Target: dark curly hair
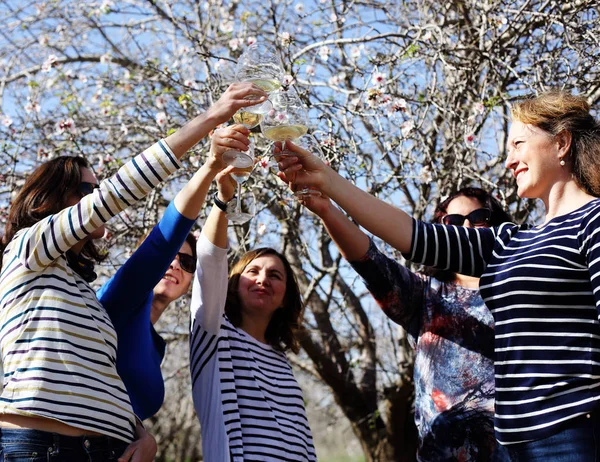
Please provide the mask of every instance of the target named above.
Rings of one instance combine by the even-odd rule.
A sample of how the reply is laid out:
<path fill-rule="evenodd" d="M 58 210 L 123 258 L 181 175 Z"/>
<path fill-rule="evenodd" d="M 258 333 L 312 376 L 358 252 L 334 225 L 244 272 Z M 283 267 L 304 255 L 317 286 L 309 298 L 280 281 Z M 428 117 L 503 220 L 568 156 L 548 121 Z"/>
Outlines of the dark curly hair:
<path fill-rule="evenodd" d="M 280 259 L 284 266 L 286 274 L 286 290 L 282 307 L 275 311 L 267 327 L 265 335 L 268 344 L 279 351 L 290 350 L 297 354 L 299 350 L 299 344 L 296 334 L 300 327 L 303 314 L 303 304 L 295 275 L 291 266 L 285 256 L 271 248 L 259 248 L 248 252 L 239 259 L 230 271 L 225 309 L 225 313 L 234 326 L 238 327 L 242 324 L 241 303 L 238 290 L 240 276 L 248 265 L 254 260 L 265 255 L 273 255 Z"/>

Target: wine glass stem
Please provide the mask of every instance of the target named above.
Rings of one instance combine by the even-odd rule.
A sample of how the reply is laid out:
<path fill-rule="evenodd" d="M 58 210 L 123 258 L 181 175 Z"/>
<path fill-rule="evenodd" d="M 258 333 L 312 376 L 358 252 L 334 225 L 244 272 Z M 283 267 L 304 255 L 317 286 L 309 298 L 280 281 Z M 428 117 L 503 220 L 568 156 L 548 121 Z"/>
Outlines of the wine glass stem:
<path fill-rule="evenodd" d="M 286 148 L 286 140 L 283 140 L 282 143 L 282 152 L 285 152 Z"/>
<path fill-rule="evenodd" d="M 238 183 L 237 191 L 238 199 L 236 205 L 236 214 L 240 214 L 242 210 L 241 209 L 241 199 L 242 201 L 241 194 L 241 183 Z"/>

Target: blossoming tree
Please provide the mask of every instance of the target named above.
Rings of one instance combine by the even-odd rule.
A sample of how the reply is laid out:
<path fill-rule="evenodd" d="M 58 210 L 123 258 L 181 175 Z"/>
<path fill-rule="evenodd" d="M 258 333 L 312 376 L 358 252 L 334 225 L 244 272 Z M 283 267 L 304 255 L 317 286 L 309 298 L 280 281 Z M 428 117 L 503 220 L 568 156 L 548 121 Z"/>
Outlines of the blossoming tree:
<path fill-rule="evenodd" d="M 429 218 L 433 206 L 453 189 L 472 184 L 492 189 L 520 219 L 535 219 L 536 204 L 520 201 L 503 166 L 510 101 L 519 96 L 551 87 L 565 87 L 585 95 L 593 105 L 600 99 L 598 9 L 594 0 L 474 0 L 381 2 L 256 0 L 162 1 L 46 1 L 14 0 L 0 2 L 0 219 L 4 221 L 11 197 L 31 168 L 58 154 L 82 155 L 90 159 L 98 175 L 110 174 L 126 159 L 210 105 L 225 88 L 231 76 L 231 66 L 247 44 L 260 39 L 276 44 L 287 72 L 284 84 L 294 86 L 310 110 L 311 129 L 328 163 L 364 189 L 423 218 Z M 257 214 L 250 224 L 232 229 L 233 255 L 246 246 L 270 244 L 283 249 L 298 270 L 308 310 L 301 335 L 304 352 L 295 359 L 295 364 L 327 385 L 340 408 L 348 418 L 368 460 L 412 460 L 416 446 L 410 408 L 412 390 L 411 363 L 403 332 L 384 319 L 330 242 L 319 223 L 296 203 L 275 176 L 268 142 L 257 133 L 257 150 L 264 156 L 247 184 L 256 199 Z M 187 393 L 184 354 L 188 321 L 180 310 L 162 327 L 171 340 L 166 376 L 171 387 L 164 409 L 152 423 L 161 447 L 162 459 L 198 458 L 197 430 L 190 401 L 176 397 Z M 146 229 L 154 224 L 165 203 L 206 157 L 209 141 L 199 144 L 184 162 L 185 167 L 158 192 L 111 223 L 107 243 L 112 255 L 104 272 L 111 273 Z"/>

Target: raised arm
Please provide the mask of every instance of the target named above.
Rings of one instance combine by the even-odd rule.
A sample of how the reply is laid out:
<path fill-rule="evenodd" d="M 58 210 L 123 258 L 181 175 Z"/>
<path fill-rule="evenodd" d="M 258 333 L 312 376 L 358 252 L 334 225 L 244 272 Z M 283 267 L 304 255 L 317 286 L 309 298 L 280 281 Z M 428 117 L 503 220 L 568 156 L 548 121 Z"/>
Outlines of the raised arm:
<path fill-rule="evenodd" d="M 166 139 L 160 141 L 122 166 L 114 176 L 101 182 L 93 194 L 83 197 L 76 205 L 69 207 L 54 215 L 44 218 L 31 227 L 17 234 L 11 245 L 16 245 L 18 249 L 18 258 L 29 270 L 38 271 L 44 268 L 115 215 L 142 198 L 159 183 L 179 167 L 178 159 L 212 129 L 218 124 L 228 120 L 238 109 L 256 103 L 244 98 L 250 95 L 258 95 L 264 99 L 266 95 L 262 90 L 250 84 L 234 84 L 224 94 L 206 113 L 199 116 Z"/>
<path fill-rule="evenodd" d="M 208 159 L 176 196 L 157 225 L 136 251 L 117 272 L 98 292 L 98 297 L 110 316 L 118 332 L 121 324 L 126 324 L 132 311 L 138 309 L 163 276 L 183 244 L 204 204 L 209 187 L 214 178 L 225 166 L 222 157 L 223 150 L 213 149 Z M 241 124 L 221 130 L 218 139 L 231 148 L 243 150 L 247 148 L 247 139 L 248 129 Z M 138 277 L 141 273 L 145 274 L 143 278 Z M 225 240 L 223 247 L 227 245 Z"/>
<path fill-rule="evenodd" d="M 341 254 L 347 259 L 354 269 L 362 278 L 371 294 L 388 317 L 395 322 L 401 325 L 413 336 L 417 338 L 421 323 L 421 311 L 423 306 L 424 280 L 396 261 L 382 254 L 369 238 L 336 207 L 325 197 L 310 197 L 302 201 L 307 208 L 315 213 L 322 221 Z"/>
<path fill-rule="evenodd" d="M 411 217 L 401 210 L 374 197 L 351 183 L 310 153 L 290 142 L 286 142 L 286 149 L 297 153 L 299 157 L 288 157 L 280 159 L 279 168 L 283 173 L 282 180 L 301 186 L 314 186 L 334 201 L 362 226 L 370 232 L 404 253 L 410 252 L 413 226 L 413 221 Z"/>

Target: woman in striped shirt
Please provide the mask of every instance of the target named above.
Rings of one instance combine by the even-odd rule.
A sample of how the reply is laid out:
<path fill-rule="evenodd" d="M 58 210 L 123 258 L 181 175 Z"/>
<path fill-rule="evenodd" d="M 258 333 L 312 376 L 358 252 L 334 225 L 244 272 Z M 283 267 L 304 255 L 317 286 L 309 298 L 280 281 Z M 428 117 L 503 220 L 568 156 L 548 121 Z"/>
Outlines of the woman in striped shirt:
<path fill-rule="evenodd" d="M 301 324 L 303 307 L 298 286 L 292 269 L 285 257 L 273 249 L 263 248 L 251 251 L 242 256 L 227 276 L 227 219 L 225 203 L 233 197 L 235 183 L 228 174 L 233 169 L 229 168 L 218 175 L 219 192 L 216 204 L 212 209 L 197 244 L 198 263 L 192 293 L 191 371 L 194 403 L 201 424 L 204 459 L 208 461 L 234 461 L 238 462 L 261 461 L 317 461 L 302 394 L 285 354 L 285 350 L 299 351 L 295 332 Z M 213 149 L 222 149 L 223 132 L 216 132 L 213 138 Z"/>
<path fill-rule="evenodd" d="M 179 167 L 179 158 L 217 125 L 226 121 L 240 108 L 257 103 L 245 98 L 253 96 L 267 97 L 263 91 L 250 84 L 233 84 L 210 109 L 167 138 L 160 141 L 128 162 L 112 177 L 99 183 L 83 158 L 60 157 L 40 166 L 27 180 L 11 207 L 4 237 L 5 248 L 0 276 L 0 344 L 2 349 L 3 385 L 0 401 L 0 460 L 117 460 L 152 460 L 156 449 L 155 443 L 137 422 L 124 386 L 116 370 L 117 339 L 113 325 L 89 284 L 94 279 L 93 262 L 98 256 L 91 241 L 104 235 L 103 225 L 107 220 L 147 194 L 160 182 Z"/>
<path fill-rule="evenodd" d="M 541 198 L 546 208 L 546 218 L 540 226 L 506 224 L 488 229 L 426 224 L 354 187 L 313 156 L 298 148 L 288 147 L 303 155 L 280 161 L 281 176 L 300 185 L 316 186 L 333 199 L 364 227 L 401 251 L 410 259 L 427 265 L 480 277 L 480 293 L 495 319 L 496 438 L 508 448 L 513 461 L 600 461 L 600 420 L 598 405 L 600 398 L 600 325 L 598 318 L 600 305 L 600 125 L 593 117 L 586 99 L 555 90 L 521 101 L 512 107 L 513 123 L 509 134 L 507 168 L 513 171 L 521 198 Z"/>

